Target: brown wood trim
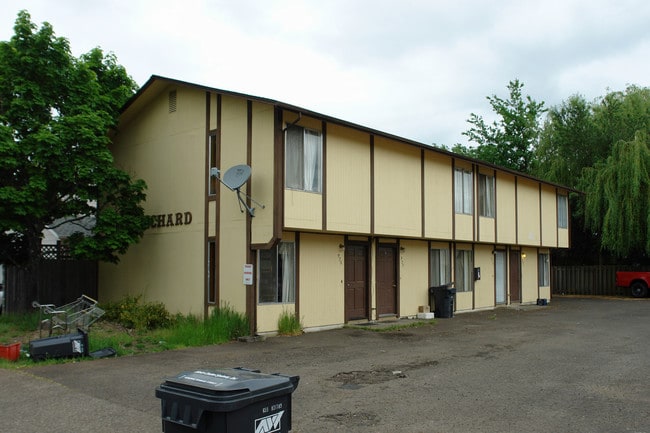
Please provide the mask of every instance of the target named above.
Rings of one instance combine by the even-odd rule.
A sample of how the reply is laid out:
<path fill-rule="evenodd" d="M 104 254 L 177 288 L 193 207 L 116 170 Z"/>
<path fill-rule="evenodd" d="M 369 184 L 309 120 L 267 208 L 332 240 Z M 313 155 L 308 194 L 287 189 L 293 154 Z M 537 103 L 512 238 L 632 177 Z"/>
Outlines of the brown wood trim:
<path fill-rule="evenodd" d="M 518 245 L 519 243 L 519 223 L 518 225 L 519 219 L 518 198 L 518 177 L 516 176 L 514 177 L 515 195 L 515 201 L 514 205 L 515 209 L 515 244 Z"/>
<path fill-rule="evenodd" d="M 540 182 L 538 185 L 538 190 L 539 212 L 539 234 L 540 238 L 539 241 L 539 245 L 542 246 L 543 244 L 543 218 L 542 197 L 542 185 Z"/>
<path fill-rule="evenodd" d="M 274 189 L 273 212 L 273 239 L 281 239 L 284 225 L 284 135 L 282 126 L 283 118 L 283 113 L 282 109 L 276 106 L 275 109 L 274 134 Z"/>
<path fill-rule="evenodd" d="M 498 204 L 497 195 L 498 194 L 497 187 L 497 170 L 493 170 L 494 193 L 494 237 L 495 245 L 498 241 L 498 209 L 497 202 Z M 495 298 L 496 296 L 496 290 L 495 292 Z"/>
<path fill-rule="evenodd" d="M 476 253 L 475 248 L 476 244 L 472 242 L 472 265 L 471 276 L 472 280 L 471 284 L 472 292 L 472 310 L 475 310 L 476 306 L 476 281 L 474 278 L 474 270 L 476 267 Z"/>
<path fill-rule="evenodd" d="M 370 234 L 373 235 L 375 234 L 375 172 L 374 149 L 375 144 L 374 139 L 374 135 L 369 135 L 370 157 L 370 213 L 371 211 L 370 220 Z"/>
<path fill-rule="evenodd" d="M 215 279 L 216 289 L 215 287 L 216 295 L 215 300 L 218 307 L 220 304 L 220 286 L 219 282 L 220 268 L 220 223 L 221 188 L 217 186 L 215 193 L 215 208 L 216 212 L 215 219 L 215 258 L 217 273 Z M 217 166 L 221 168 L 222 120 L 222 95 L 217 93 L 216 112 L 217 134 L 216 136 L 217 146 L 217 154 L 216 156 Z M 207 220 L 205 224 L 209 224 Z"/>
<path fill-rule="evenodd" d="M 246 314 L 249 319 L 249 331 L 250 335 L 254 335 L 257 329 L 256 286 L 256 274 L 254 271 L 253 276 L 253 284 L 246 286 Z M 246 157 L 247 165 L 251 167 L 252 161 L 253 112 L 252 101 L 248 99 L 247 104 L 247 125 L 246 148 Z M 246 264 L 254 264 L 255 261 L 253 252 L 251 248 L 252 228 L 252 216 L 246 211 Z M 252 183 L 250 178 L 246 181 L 247 202 L 247 206 L 251 207 L 251 201 L 249 197 L 252 196 Z M 254 265 L 253 269 L 256 269 Z"/>
<path fill-rule="evenodd" d="M 425 209 L 425 196 L 426 198 L 425 191 L 425 150 L 421 148 L 421 237 L 425 239 L 425 227 L 426 221 L 425 214 L 426 216 Z"/>
<path fill-rule="evenodd" d="M 204 161 L 204 169 L 205 177 L 204 186 L 205 190 L 204 197 L 204 225 L 204 239 L 203 243 L 204 257 L 203 275 L 204 283 L 204 309 L 203 313 L 204 319 L 208 318 L 209 291 L 210 291 L 208 275 L 209 269 L 209 253 L 208 249 L 209 235 L 209 207 L 209 192 L 210 174 L 209 159 L 210 133 L 210 115 L 211 93 L 207 90 L 205 94 L 206 98 L 205 129 L 205 137 L 204 148 L 205 152 Z"/>
<path fill-rule="evenodd" d="M 321 184 L 322 214 L 322 230 L 325 231 L 327 230 L 327 123 L 324 121 L 322 121 L 321 131 L 322 143 L 321 178 L 322 186 Z"/>
<path fill-rule="evenodd" d="M 295 256 L 294 260 L 295 262 L 294 277 L 295 293 L 294 306 L 296 317 L 300 317 L 300 232 L 295 232 L 294 237 L 294 252 Z"/>
<path fill-rule="evenodd" d="M 451 158 L 451 181 L 452 187 L 451 198 L 452 220 L 452 240 L 456 240 L 456 218 L 455 199 L 456 183 L 455 185 L 456 158 Z"/>
<path fill-rule="evenodd" d="M 472 214 L 472 218 L 473 222 L 472 227 L 472 237 L 474 243 L 480 241 L 480 220 L 479 197 L 479 187 L 478 189 L 480 173 L 479 168 L 476 164 L 472 164 L 472 189 L 473 187 L 472 196 L 473 205 Z"/>
<path fill-rule="evenodd" d="M 276 246 L 281 240 L 281 238 L 277 238 L 273 237 L 268 243 L 259 243 L 251 244 L 250 247 L 251 250 L 265 250 L 270 249 Z"/>
<path fill-rule="evenodd" d="M 395 265 L 395 275 L 396 281 L 395 294 L 396 316 L 398 319 L 400 316 L 400 309 L 401 287 L 400 283 L 401 279 L 400 271 L 401 267 L 401 259 L 402 249 L 400 239 L 398 239 L 395 249 L 396 254 L 395 257 L 396 260 Z"/>

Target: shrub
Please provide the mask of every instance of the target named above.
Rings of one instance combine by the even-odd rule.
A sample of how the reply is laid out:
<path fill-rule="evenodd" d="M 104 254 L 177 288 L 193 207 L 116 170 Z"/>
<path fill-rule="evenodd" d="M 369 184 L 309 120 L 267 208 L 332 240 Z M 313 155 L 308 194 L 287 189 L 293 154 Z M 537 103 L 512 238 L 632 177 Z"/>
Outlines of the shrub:
<path fill-rule="evenodd" d="M 141 295 L 136 296 L 127 296 L 120 301 L 115 303 L 108 303 L 102 306 L 105 311 L 104 319 L 114 321 L 127 328 L 141 330 L 148 330 L 167 327 L 173 322 L 172 317 L 162 302 L 153 302 L 141 303 Z"/>
<path fill-rule="evenodd" d="M 283 311 L 278 320 L 278 333 L 281 335 L 300 335 L 302 332 L 302 325 L 296 313 L 294 312 L 291 313 L 285 310 Z"/>

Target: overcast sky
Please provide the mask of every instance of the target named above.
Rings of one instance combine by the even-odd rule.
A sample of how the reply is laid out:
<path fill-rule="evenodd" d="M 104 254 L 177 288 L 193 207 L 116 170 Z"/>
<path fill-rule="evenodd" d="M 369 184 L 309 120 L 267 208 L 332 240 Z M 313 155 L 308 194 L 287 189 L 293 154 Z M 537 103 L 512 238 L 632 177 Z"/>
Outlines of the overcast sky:
<path fill-rule="evenodd" d="M 486 96 L 508 97 L 507 82 L 518 78 L 524 85 L 523 93 L 548 106 L 556 106 L 573 94 L 580 94 L 590 101 L 612 90 L 624 90 L 628 84 L 650 86 L 650 2 L 646 0 L 553 0 L 537 1 L 515 0 L 474 1 L 410 0 L 308 0 L 304 1 L 248 0 L 55 0 L 1 0 L 0 40 L 10 40 L 18 11 L 25 8 L 39 27 L 43 21 L 51 23 L 57 35 L 68 39 L 75 57 L 97 46 L 113 54 L 140 86 L 153 74 L 232 91 L 271 98 L 424 143 L 452 144 L 467 142 L 461 132 L 468 130 L 467 120 L 473 112 L 491 121 L 493 114 Z"/>

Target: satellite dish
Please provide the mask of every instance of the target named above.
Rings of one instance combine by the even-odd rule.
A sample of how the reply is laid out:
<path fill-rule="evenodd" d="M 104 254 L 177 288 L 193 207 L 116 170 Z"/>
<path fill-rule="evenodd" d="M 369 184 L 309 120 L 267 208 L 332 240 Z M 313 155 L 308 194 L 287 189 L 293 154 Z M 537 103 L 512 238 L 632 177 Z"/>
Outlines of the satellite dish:
<path fill-rule="evenodd" d="M 231 167 L 225 173 L 221 179 L 219 176 L 221 171 L 215 167 L 210 168 L 210 176 L 215 177 L 224 185 L 231 190 L 236 192 L 241 211 L 244 212 L 244 208 L 247 210 L 251 217 L 254 217 L 254 209 L 242 198 L 242 194 L 246 198 L 262 207 L 263 210 L 265 206 L 239 190 L 251 177 L 251 168 L 247 165 L 244 164 Z"/>
<path fill-rule="evenodd" d="M 222 183 L 227 187 L 232 190 L 238 190 L 243 185 L 247 182 L 251 175 L 251 168 L 247 165 L 241 165 L 234 166 L 227 170 L 222 179 Z"/>

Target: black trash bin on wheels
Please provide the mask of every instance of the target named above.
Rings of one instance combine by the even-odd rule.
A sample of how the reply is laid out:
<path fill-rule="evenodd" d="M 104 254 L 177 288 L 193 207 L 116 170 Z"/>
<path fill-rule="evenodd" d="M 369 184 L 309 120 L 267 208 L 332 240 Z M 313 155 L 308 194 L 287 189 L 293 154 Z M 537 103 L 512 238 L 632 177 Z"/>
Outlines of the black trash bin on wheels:
<path fill-rule="evenodd" d="M 454 310 L 454 301 L 456 289 L 452 287 L 454 283 L 451 283 L 439 286 L 434 286 L 429 288 L 429 301 L 431 306 L 435 306 L 435 317 L 444 318 L 452 318 Z"/>
<path fill-rule="evenodd" d="M 291 430 L 291 394 L 297 387 L 300 377 L 277 374 L 263 374 L 258 371 L 239 368 L 186 372 L 167 380 L 156 389 L 155 394 L 161 401 L 162 431 L 166 433 L 199 432 L 242 433 L 270 432 L 287 433 Z"/>

